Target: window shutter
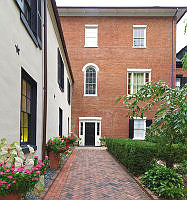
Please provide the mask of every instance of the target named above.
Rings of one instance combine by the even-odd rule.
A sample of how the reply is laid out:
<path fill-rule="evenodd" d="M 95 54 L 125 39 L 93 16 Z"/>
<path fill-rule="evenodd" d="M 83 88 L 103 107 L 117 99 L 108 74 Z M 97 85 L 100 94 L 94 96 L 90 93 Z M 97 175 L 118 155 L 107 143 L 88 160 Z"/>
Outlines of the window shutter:
<path fill-rule="evenodd" d="M 24 9 L 24 0 L 15 0 L 21 11 L 25 10 Z"/>
<path fill-rule="evenodd" d="M 152 119 L 148 120 L 146 120 L 146 127 L 149 127 L 152 123 Z"/>
<path fill-rule="evenodd" d="M 64 92 L 64 64 L 62 58 L 61 59 L 61 87 Z"/>
<path fill-rule="evenodd" d="M 40 48 L 42 48 L 42 8 L 41 10 L 42 6 L 41 2 L 43 2 L 41 0 L 37 0 L 38 4 L 37 9 L 37 38 Z"/>
<path fill-rule="evenodd" d="M 182 77 L 181 80 L 181 87 L 183 87 L 187 82 L 187 77 Z"/>
<path fill-rule="evenodd" d="M 61 72 L 61 58 L 59 48 L 58 49 L 58 82 L 59 86 L 61 82 L 61 76 L 60 78 Z"/>
<path fill-rule="evenodd" d="M 134 120 L 133 119 L 129 119 L 129 138 L 133 139 L 134 137 Z"/>
<path fill-rule="evenodd" d="M 67 81 L 67 98 L 69 106 L 70 104 L 70 100 L 71 98 L 70 99 L 71 95 L 70 97 L 71 93 L 71 88 L 70 83 L 68 78 Z"/>
<path fill-rule="evenodd" d="M 32 0 L 31 3 L 31 20 L 32 18 L 31 23 L 31 28 L 36 38 L 37 36 L 37 0 Z"/>

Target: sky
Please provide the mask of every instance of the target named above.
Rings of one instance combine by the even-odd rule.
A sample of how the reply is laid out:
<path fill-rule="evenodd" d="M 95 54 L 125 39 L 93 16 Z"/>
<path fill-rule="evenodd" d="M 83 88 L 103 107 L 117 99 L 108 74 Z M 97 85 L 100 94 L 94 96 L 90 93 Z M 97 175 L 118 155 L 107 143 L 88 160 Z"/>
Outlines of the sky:
<path fill-rule="evenodd" d="M 67 6 L 86 7 L 101 7 L 105 6 L 112 7 L 118 6 L 116 7 L 135 6 L 141 6 L 139 7 L 148 6 L 170 6 L 187 7 L 187 0 L 56 0 L 57 6 Z M 177 52 L 182 48 L 187 45 L 187 32 L 185 35 L 184 33 L 185 23 L 187 23 L 187 12 L 177 25 L 176 44 L 176 52 Z"/>

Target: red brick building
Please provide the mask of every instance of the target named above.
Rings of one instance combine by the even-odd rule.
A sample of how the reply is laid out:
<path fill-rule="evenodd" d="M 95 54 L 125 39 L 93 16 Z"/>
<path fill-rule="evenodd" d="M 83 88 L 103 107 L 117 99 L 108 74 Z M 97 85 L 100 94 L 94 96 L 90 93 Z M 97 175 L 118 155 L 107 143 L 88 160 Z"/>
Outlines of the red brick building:
<path fill-rule="evenodd" d="M 156 81 L 161 80 L 165 82 L 170 86 L 175 86 L 176 68 L 176 58 L 175 54 L 176 38 L 176 24 L 185 12 L 186 8 L 156 8 L 152 7 L 142 8 L 84 8 L 70 7 L 62 8 L 58 8 L 61 23 L 75 80 L 72 99 L 72 131 L 77 134 L 82 138 L 82 145 L 91 145 L 100 146 L 99 138 L 102 136 L 111 137 L 119 137 L 139 139 L 144 139 L 146 126 L 151 123 L 152 116 L 152 112 L 146 113 L 144 119 L 135 119 L 129 123 L 129 119 L 126 116 L 127 112 L 120 103 L 115 103 L 116 99 L 120 96 L 134 93 L 144 84 L 148 81 Z"/>

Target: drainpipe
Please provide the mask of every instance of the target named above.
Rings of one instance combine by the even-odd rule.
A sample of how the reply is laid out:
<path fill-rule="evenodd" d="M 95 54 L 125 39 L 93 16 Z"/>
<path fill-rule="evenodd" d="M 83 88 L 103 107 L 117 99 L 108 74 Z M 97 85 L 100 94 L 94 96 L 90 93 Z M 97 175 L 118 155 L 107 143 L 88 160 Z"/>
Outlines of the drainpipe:
<path fill-rule="evenodd" d="M 42 151 L 42 159 L 45 159 L 46 143 L 46 132 L 47 116 L 47 0 L 44 0 L 44 64 L 43 68 L 44 76 L 44 86 L 43 90 L 44 88 L 43 105 L 43 134 Z"/>
<path fill-rule="evenodd" d="M 175 55 L 174 49 L 175 51 L 174 46 L 174 32 L 175 18 L 178 11 L 178 7 L 172 19 L 172 88 L 174 88 L 174 53 Z"/>

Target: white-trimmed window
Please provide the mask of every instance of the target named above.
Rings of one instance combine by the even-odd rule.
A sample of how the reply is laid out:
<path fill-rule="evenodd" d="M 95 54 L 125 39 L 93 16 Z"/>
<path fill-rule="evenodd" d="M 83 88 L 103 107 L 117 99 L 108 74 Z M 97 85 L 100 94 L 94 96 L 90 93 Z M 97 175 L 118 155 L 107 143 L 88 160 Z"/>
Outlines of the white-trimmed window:
<path fill-rule="evenodd" d="M 127 71 L 127 95 L 135 93 L 142 87 L 143 87 L 144 84 L 150 81 L 151 81 L 151 69 L 127 69 L 128 73 Z"/>
<path fill-rule="evenodd" d="M 88 64 L 84 66 L 82 70 L 84 73 L 84 96 L 97 96 L 97 73 L 99 70 L 98 66 L 92 63 L 88 63 Z"/>
<path fill-rule="evenodd" d="M 133 47 L 136 48 L 146 48 L 146 25 L 133 25 Z"/>
<path fill-rule="evenodd" d="M 134 138 L 132 139 L 143 140 L 145 139 L 146 127 L 146 119 L 134 119 Z"/>
<path fill-rule="evenodd" d="M 98 25 L 85 25 L 85 46 L 83 47 L 98 47 Z"/>

